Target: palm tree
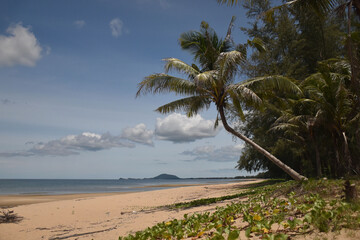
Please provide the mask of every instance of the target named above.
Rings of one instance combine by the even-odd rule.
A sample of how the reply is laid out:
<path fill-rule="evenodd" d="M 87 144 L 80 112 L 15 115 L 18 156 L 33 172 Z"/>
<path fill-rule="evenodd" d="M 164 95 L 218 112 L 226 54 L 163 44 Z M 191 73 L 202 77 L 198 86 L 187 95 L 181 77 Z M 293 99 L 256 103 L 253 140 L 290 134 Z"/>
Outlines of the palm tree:
<path fill-rule="evenodd" d="M 337 163 L 349 174 L 353 166 L 351 155 L 350 153 L 347 134 L 353 130 L 354 123 L 358 128 L 360 115 L 359 111 L 354 117 L 352 113 L 353 107 L 356 103 L 356 98 L 352 92 L 349 89 L 351 78 L 351 66 L 347 61 L 331 59 L 320 63 L 320 71 L 308 77 L 303 83 L 303 87 L 313 101 L 316 112 L 314 117 L 316 125 L 322 126 L 330 132 L 333 137 L 334 147 L 336 154 Z M 342 152 L 346 161 L 341 161 L 340 156 Z"/>
<path fill-rule="evenodd" d="M 319 63 L 319 72 L 312 75 L 305 79 L 301 86 L 306 97 L 297 100 L 293 100 L 291 106 L 281 113 L 283 115 L 276 120 L 271 130 L 281 130 L 287 138 L 295 141 L 300 147 L 305 146 L 310 144 L 308 151 L 313 147 L 315 151 L 315 160 L 318 178 L 322 175 L 322 169 L 320 155 L 319 144 L 321 139 L 323 149 L 328 149 L 326 156 L 334 155 L 335 160 L 332 164 L 328 164 L 328 168 L 332 174 L 339 176 L 353 172 L 359 175 L 358 162 L 352 160 L 352 156 L 350 150 L 350 144 L 354 143 L 354 137 L 358 133 L 358 129 L 360 125 L 360 114 L 358 111 L 354 117 L 353 108 L 356 101 L 355 95 L 349 90 L 351 79 L 351 68 L 349 63 L 343 60 L 331 59 Z M 326 162 L 332 161 L 328 158 Z M 324 143 L 329 140 L 329 144 Z"/>
<path fill-rule="evenodd" d="M 234 83 L 235 78 L 239 69 L 239 65 L 245 61 L 244 53 L 234 50 L 223 52 L 217 46 L 223 45 L 212 42 L 211 37 L 204 35 L 202 39 L 207 39 L 207 41 L 198 42 L 194 45 L 201 45 L 200 49 L 206 49 L 202 52 L 194 51 L 195 59 L 202 59 L 209 49 L 216 55 L 208 58 L 216 60 L 210 63 L 199 61 L 203 71 L 194 64 L 189 65 L 179 59 L 173 58 L 164 59 L 165 63 L 165 73 L 149 75 L 140 83 L 136 96 L 149 93 L 167 93 L 172 92 L 178 95 L 184 96 L 184 98 L 165 104 L 155 110 L 164 114 L 180 110 L 185 111 L 189 117 L 193 116 L 203 109 L 208 109 L 213 102 L 216 107 L 225 130 L 249 144 L 296 180 L 304 180 L 306 178 L 295 171 L 247 137 L 236 131 L 228 124 L 226 115 L 231 111 L 235 111 L 243 120 L 245 116 L 242 109 L 244 105 L 255 107 L 261 106 L 262 101 L 255 91 L 273 88 L 291 90 L 296 93 L 301 92 L 297 86 L 283 77 L 279 76 L 254 78 L 240 83 Z M 174 71 L 183 74 L 186 78 L 177 77 L 168 74 L 169 71 Z M 225 39 L 219 41 L 227 41 L 229 34 Z M 207 45 L 203 48 L 203 43 Z M 207 68 L 211 65 L 212 69 Z M 217 117 L 216 124 L 219 122 Z"/>
<path fill-rule="evenodd" d="M 279 131 L 283 132 L 286 139 L 290 142 L 294 143 L 299 149 L 303 150 L 302 155 L 308 154 L 308 157 L 313 154 L 308 152 L 312 150 L 312 148 L 315 152 L 315 156 L 316 172 L 318 178 L 322 177 L 322 170 L 319 147 L 318 144 L 316 130 L 317 125 L 316 116 L 314 117 L 312 113 L 314 108 L 314 101 L 310 99 L 300 99 L 291 101 L 291 104 L 288 109 L 281 111 L 282 113 L 280 117 L 275 121 L 272 127 L 269 131 Z"/>

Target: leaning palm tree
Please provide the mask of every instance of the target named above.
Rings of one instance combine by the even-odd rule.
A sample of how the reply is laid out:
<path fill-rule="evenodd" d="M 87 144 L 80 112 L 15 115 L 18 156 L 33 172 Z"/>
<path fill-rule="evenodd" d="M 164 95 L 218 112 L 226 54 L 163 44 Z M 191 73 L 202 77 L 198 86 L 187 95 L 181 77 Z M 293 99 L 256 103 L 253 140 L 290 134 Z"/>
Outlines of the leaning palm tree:
<path fill-rule="evenodd" d="M 263 77 L 252 79 L 238 83 L 234 83 L 240 65 L 245 59 L 244 54 L 236 50 L 218 53 L 215 61 L 212 65 L 213 68 L 202 71 L 195 64 L 189 65 L 179 59 L 173 58 L 164 59 L 165 63 L 165 73 L 155 74 L 147 76 L 140 84 L 136 96 L 150 93 L 154 94 L 171 92 L 185 97 L 164 105 L 155 110 L 164 114 L 177 111 L 185 111 L 189 118 L 204 109 L 208 109 L 212 102 L 216 107 L 221 120 L 224 127 L 228 132 L 249 144 L 292 177 L 295 181 L 307 179 L 295 171 L 247 137 L 233 129 L 229 124 L 227 120 L 227 115 L 230 111 L 238 113 L 240 118 L 244 119 L 243 105 L 260 108 L 262 101 L 255 91 L 273 88 L 291 90 L 296 93 L 301 92 L 297 86 L 287 79 L 281 76 Z M 169 75 L 169 71 L 174 71 L 182 74 L 185 78 Z M 219 118 L 217 118 L 215 125 L 217 125 Z M 207 44 L 212 44 L 210 40 Z"/>

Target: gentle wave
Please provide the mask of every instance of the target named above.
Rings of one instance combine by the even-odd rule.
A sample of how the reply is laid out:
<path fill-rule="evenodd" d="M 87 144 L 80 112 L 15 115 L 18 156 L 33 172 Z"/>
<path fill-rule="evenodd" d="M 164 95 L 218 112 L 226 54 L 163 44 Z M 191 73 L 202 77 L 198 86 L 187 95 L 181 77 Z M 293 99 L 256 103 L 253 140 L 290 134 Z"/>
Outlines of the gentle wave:
<path fill-rule="evenodd" d="M 158 189 L 170 188 L 202 184 L 213 184 L 239 181 L 244 181 L 237 179 L 173 179 L 168 180 L 164 179 L 134 179 L 126 180 L 128 179 L 112 180 L 95 180 L 81 179 L 77 180 L 71 179 L 0 179 L 0 195 L 21 194 L 31 194 L 52 195 L 65 194 L 88 193 L 124 192 L 137 191 L 148 191 Z"/>

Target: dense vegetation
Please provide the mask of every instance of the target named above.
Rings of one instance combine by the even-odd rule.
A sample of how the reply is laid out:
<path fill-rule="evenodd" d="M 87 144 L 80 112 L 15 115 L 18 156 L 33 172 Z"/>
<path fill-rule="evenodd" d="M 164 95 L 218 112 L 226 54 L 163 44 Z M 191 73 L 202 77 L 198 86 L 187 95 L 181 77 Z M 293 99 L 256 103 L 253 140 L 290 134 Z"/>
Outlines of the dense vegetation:
<path fill-rule="evenodd" d="M 324 8 L 321 14 L 313 8 L 299 5 L 285 6 L 272 12 L 271 21 L 268 16 L 269 11 L 274 10 L 268 1 L 254 0 L 243 5 L 247 10 L 247 17 L 253 20 L 251 27 L 241 29 L 251 37 L 262 39 L 267 50 L 265 53 L 254 52 L 248 57 L 248 61 L 242 66 L 242 73 L 249 77 L 273 75 L 281 75 L 293 79 L 302 90 L 303 96 L 289 96 L 281 92 L 265 93 L 267 100 L 267 107 L 262 111 L 252 108 L 248 108 L 249 113 L 245 122 L 238 125 L 237 129 L 279 158 L 296 171 L 308 177 L 339 177 L 360 174 L 360 94 L 359 85 L 360 79 L 357 69 L 359 65 L 358 58 L 358 47 L 359 39 L 358 16 L 353 16 L 350 22 L 346 19 L 349 15 L 343 7 L 349 5 L 336 5 L 336 1 L 331 1 L 328 10 Z M 237 165 L 238 169 L 244 169 L 249 171 L 268 170 L 266 175 L 270 177 L 286 176 L 283 172 L 251 147 L 247 145 Z M 356 12 L 357 8 L 351 9 Z"/>
<path fill-rule="evenodd" d="M 251 197 L 245 201 L 233 202 L 224 207 L 218 207 L 214 213 L 207 212 L 190 215 L 184 215 L 184 218 L 160 223 L 152 227 L 125 237 L 120 237 L 119 240 L 146 239 L 182 239 L 186 238 L 197 239 L 237 239 L 241 237 L 268 239 L 288 239 L 290 235 L 301 237 L 307 234 L 317 234 L 321 232 L 338 232 L 342 229 L 358 229 L 360 225 L 360 205 L 359 201 L 347 202 L 343 200 L 343 187 L 344 181 L 338 180 L 320 180 L 303 182 L 290 181 L 263 187 L 256 187 L 249 191 L 242 193 L 239 197 L 247 194 Z M 200 200 L 186 204 L 179 204 L 175 207 L 190 207 L 198 206 Z M 214 201 L 207 199 L 203 199 L 201 204 L 209 204 Z"/>

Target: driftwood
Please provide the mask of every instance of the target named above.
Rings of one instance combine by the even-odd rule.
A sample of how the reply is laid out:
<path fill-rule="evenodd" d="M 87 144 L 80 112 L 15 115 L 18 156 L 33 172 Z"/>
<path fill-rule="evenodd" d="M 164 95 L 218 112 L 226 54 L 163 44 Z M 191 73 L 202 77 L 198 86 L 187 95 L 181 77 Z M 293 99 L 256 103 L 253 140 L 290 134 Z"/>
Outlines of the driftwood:
<path fill-rule="evenodd" d="M 3 210 L 0 214 L 0 223 L 15 223 L 19 222 L 24 218 L 19 216 L 13 211 L 9 210 L 7 211 Z"/>

